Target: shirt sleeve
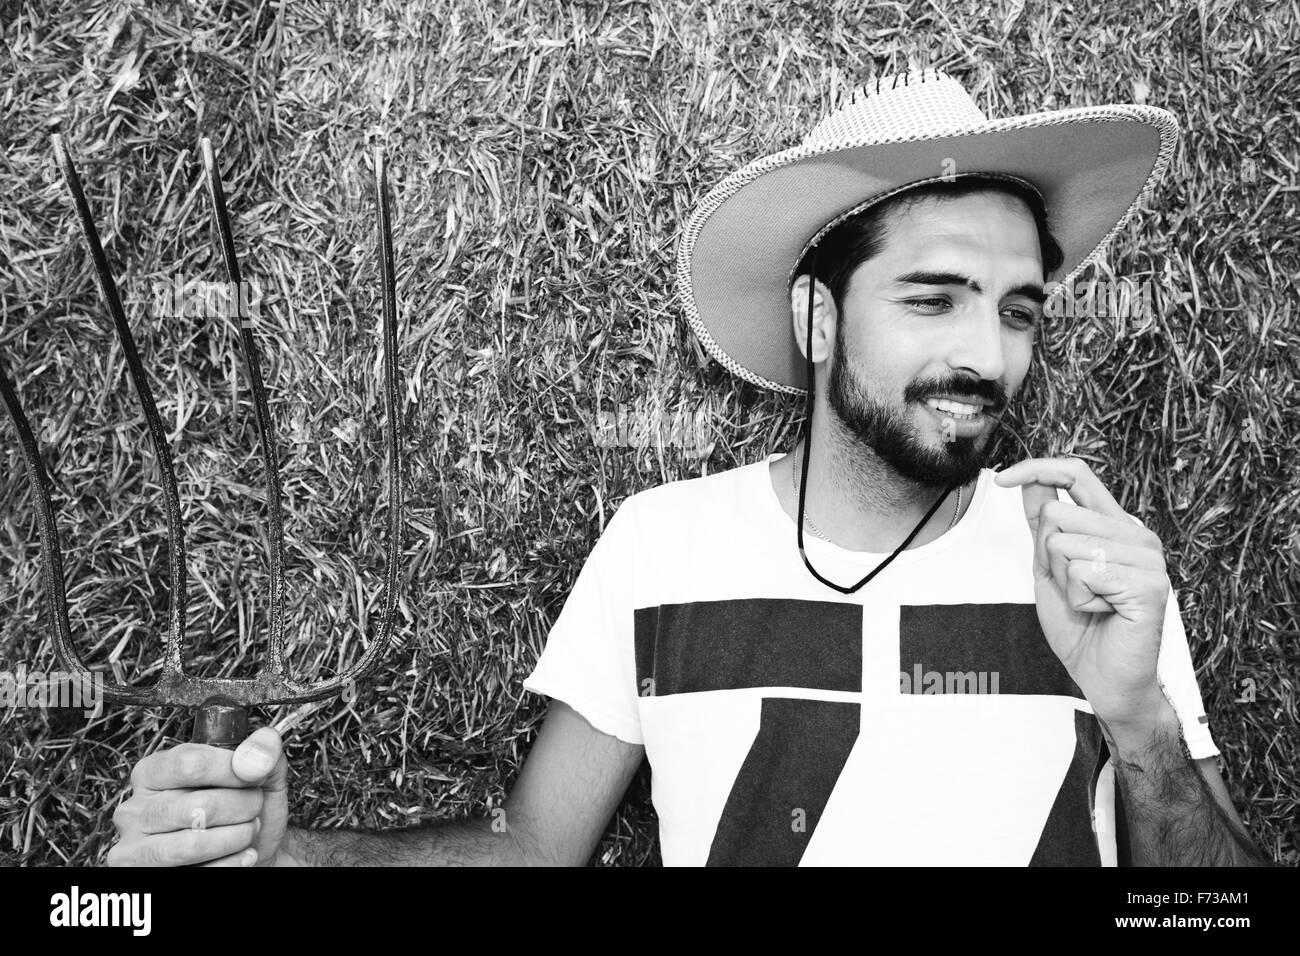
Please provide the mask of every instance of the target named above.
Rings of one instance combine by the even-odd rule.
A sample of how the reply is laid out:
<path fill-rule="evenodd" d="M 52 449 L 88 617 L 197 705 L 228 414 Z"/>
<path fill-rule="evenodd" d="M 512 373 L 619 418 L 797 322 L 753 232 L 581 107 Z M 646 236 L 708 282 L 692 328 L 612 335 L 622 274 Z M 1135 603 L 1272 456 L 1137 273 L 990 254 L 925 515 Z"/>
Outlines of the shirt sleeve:
<path fill-rule="evenodd" d="M 1193 760 L 1217 756 L 1220 752 L 1211 734 L 1192 660 L 1185 630 L 1175 592 L 1171 585 L 1167 602 L 1160 647 L 1157 662 L 1157 680 L 1179 719 L 1183 738 Z M 1144 523 L 1135 516 L 1131 516 L 1136 523 L 1145 527 Z"/>
<path fill-rule="evenodd" d="M 1179 718 L 1183 738 L 1193 759 L 1215 756 L 1220 753 L 1213 739 L 1197 682 L 1183 623 L 1174 591 L 1171 587 L 1167 603 L 1163 630 L 1157 665 L 1157 675 L 1161 686 Z"/>
<path fill-rule="evenodd" d="M 632 744 L 643 744 L 636 685 L 633 592 L 639 542 L 635 521 L 636 497 L 627 499 L 612 517 L 584 565 L 558 619 L 554 623 L 536 667 L 522 685 L 528 690 L 565 702 L 599 730 Z"/>

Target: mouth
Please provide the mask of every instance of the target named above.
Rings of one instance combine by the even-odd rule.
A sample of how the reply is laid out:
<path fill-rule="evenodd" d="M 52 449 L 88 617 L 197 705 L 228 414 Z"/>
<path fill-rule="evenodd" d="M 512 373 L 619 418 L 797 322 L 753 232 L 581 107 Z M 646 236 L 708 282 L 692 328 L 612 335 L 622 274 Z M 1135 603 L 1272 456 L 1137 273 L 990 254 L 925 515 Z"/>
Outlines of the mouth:
<path fill-rule="evenodd" d="M 953 437 L 966 437 L 978 434 L 986 428 L 993 418 L 988 412 L 989 403 L 981 399 L 964 402 L 939 398 L 929 398 L 920 403 L 934 416 Z"/>

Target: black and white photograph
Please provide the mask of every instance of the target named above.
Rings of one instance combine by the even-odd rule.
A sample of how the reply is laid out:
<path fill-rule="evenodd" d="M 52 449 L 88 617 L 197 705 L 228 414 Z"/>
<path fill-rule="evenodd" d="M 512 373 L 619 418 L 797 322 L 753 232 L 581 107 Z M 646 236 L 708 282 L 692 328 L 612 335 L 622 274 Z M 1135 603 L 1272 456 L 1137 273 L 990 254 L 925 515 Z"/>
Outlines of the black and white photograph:
<path fill-rule="evenodd" d="M 97 869 L 95 887 L 166 885 L 168 867 L 854 867 L 907 869 L 1180 868 L 1179 878 L 1089 900 L 1098 927 L 1250 928 L 1251 900 L 1225 869 L 1300 866 L 1300 222 L 1300 12 L 1293 0 L 807 2 L 803 0 L 413 0 L 409 3 L 308 0 L 0 0 L 0 862 L 21 870 Z M 149 927 L 138 905 L 108 906 L 86 876 L 31 916 L 49 927 Z"/>

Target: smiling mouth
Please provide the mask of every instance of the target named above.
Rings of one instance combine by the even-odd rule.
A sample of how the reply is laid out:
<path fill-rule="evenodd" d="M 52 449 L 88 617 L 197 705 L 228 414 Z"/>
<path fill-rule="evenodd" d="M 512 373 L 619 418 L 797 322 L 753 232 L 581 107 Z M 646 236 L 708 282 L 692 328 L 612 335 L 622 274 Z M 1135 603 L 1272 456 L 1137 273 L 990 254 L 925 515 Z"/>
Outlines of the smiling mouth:
<path fill-rule="evenodd" d="M 935 408 L 928 400 L 920 403 L 942 429 L 945 437 L 945 441 L 974 440 L 989 433 L 990 428 L 996 425 L 998 419 L 984 408 L 969 414 L 959 414 L 953 411 Z"/>
<path fill-rule="evenodd" d="M 939 416 L 951 418 L 956 421 L 973 421 L 982 417 L 987 413 L 990 406 L 986 405 L 981 401 L 971 402 L 962 402 L 946 399 L 927 398 L 921 402 Z"/>

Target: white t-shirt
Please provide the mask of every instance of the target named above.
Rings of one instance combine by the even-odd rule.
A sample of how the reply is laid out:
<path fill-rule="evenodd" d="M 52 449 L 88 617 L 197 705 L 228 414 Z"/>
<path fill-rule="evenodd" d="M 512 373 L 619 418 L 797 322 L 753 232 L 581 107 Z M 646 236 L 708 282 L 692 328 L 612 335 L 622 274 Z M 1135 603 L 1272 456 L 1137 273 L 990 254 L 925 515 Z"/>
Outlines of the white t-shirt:
<path fill-rule="evenodd" d="M 1113 779 L 1097 718 L 1041 634 L 1034 603 L 1033 548 L 1019 489 L 998 487 L 991 469 L 981 471 L 970 508 L 954 528 L 923 546 L 903 552 L 855 595 L 843 595 L 815 581 L 800 561 L 793 522 L 779 503 L 768 471 L 775 454 L 764 462 L 644 491 L 624 501 L 591 553 L 525 687 L 569 704 L 599 730 L 646 748 L 664 864 L 1115 865 Z M 1157 669 L 1194 759 L 1216 755 L 1176 602 L 1171 589 Z M 805 549 L 819 573 L 851 586 L 888 555 L 852 552 L 805 533 Z"/>

